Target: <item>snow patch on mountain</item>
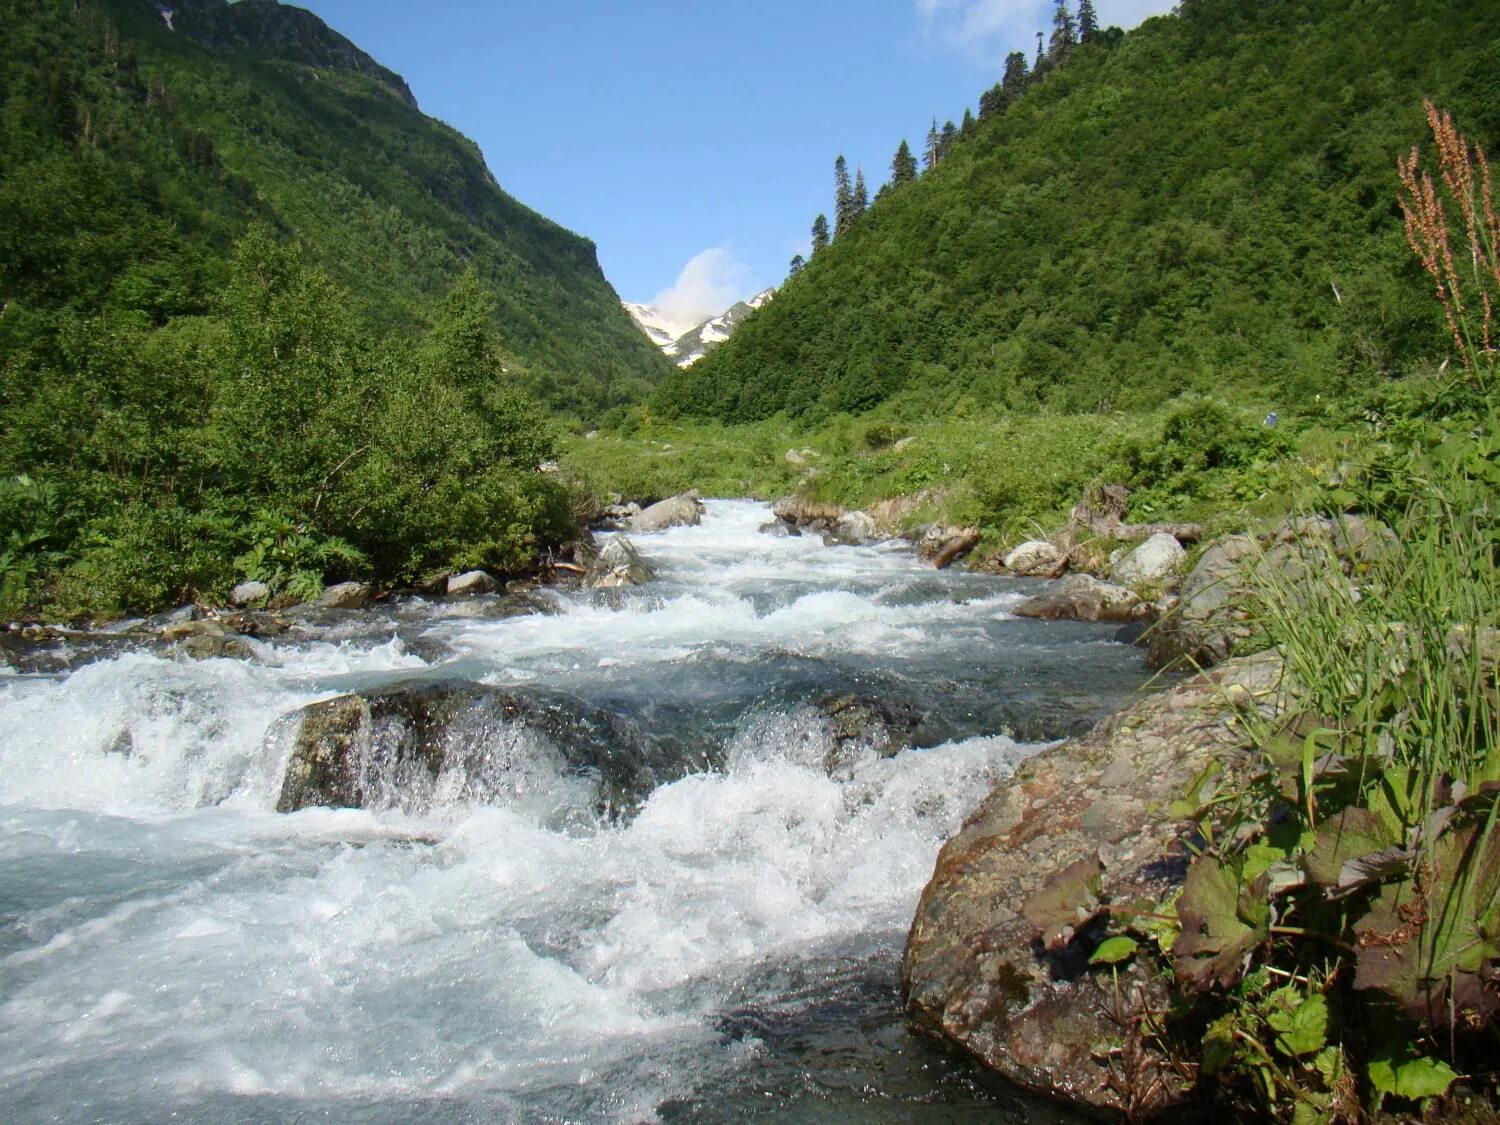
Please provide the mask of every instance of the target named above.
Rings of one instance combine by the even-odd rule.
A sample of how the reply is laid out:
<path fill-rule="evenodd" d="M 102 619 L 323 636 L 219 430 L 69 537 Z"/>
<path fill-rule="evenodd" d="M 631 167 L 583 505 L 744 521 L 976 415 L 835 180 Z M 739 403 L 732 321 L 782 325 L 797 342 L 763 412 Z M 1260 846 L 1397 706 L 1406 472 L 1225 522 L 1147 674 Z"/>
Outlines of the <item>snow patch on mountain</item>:
<path fill-rule="evenodd" d="M 773 287 L 736 303 L 724 312 L 695 324 L 685 324 L 672 318 L 652 305 L 633 302 L 622 302 L 625 309 L 651 340 L 681 367 L 689 366 L 718 344 L 729 338 L 741 322 L 752 312 L 768 303 L 776 293 Z"/>

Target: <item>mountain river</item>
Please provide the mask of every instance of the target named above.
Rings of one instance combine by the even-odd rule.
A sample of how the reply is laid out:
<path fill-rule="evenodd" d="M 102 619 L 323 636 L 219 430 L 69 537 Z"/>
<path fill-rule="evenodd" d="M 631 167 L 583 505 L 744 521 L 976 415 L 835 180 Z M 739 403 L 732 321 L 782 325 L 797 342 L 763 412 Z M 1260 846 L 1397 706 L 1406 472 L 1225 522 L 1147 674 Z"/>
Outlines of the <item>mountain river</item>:
<path fill-rule="evenodd" d="M 902 940 L 939 847 L 994 783 L 1043 742 L 1073 734 L 1128 698 L 1147 678 L 1139 651 L 1116 640 L 1114 627 L 1018 620 L 1006 611 L 1034 587 L 1028 581 L 929 568 L 903 544 L 827 548 L 816 538 L 765 535 L 766 505 L 714 500 L 700 526 L 633 538 L 659 580 L 625 591 L 548 590 L 463 600 L 409 598 L 359 612 L 327 611 L 281 637 L 253 642 L 255 660 L 188 659 L 142 641 L 49 671 L 0 669 L 0 1100 L 6 1121 L 251 1121 L 1063 1120 L 905 1028 L 897 986 Z M 566 749 L 525 715 L 497 712 L 448 732 L 465 743 L 429 785 L 370 784 L 370 808 L 275 811 L 302 706 L 413 681 L 513 692 L 576 715 Z M 625 788 L 604 789 L 611 761 L 627 750 L 636 767 Z"/>

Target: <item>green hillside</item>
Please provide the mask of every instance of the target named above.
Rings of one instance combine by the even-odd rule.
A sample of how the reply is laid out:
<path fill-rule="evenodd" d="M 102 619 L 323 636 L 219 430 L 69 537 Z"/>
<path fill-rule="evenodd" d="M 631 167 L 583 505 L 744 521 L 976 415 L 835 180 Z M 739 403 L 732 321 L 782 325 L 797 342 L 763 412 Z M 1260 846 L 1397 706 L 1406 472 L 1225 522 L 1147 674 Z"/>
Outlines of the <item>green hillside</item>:
<path fill-rule="evenodd" d="M 0 613 L 118 611 L 223 595 L 242 577 L 303 598 L 337 577 L 396 582 L 451 566 L 514 570 L 575 529 L 565 487 L 538 467 L 552 454 L 553 427 L 536 401 L 584 420 L 645 395 L 669 366 L 630 321 L 598 267 L 593 245 L 526 208 L 499 189 L 471 141 L 420 113 L 403 81 L 308 13 L 266 0 L 187 0 L 166 18 L 146 0 L 5 0 L 0 67 L 0 469 Z"/>
<path fill-rule="evenodd" d="M 999 412 L 1141 410 L 1191 390 L 1241 394 L 1275 405 L 1301 401 L 1353 382 L 1400 372 L 1445 343 L 1440 321 L 1402 236 L 1394 189 L 1395 156 L 1425 138 L 1424 95 L 1455 111 L 1461 127 L 1486 144 L 1500 135 L 1500 5 L 1449 0 L 1185 0 L 1173 16 L 1154 19 L 1122 39 L 1107 35 L 1075 47 L 1063 63 L 1032 76 L 1006 109 L 992 108 L 916 181 L 888 190 L 715 353 L 662 384 L 656 413 L 743 422 L 783 414 L 810 422 L 876 407 L 906 419 Z"/>
<path fill-rule="evenodd" d="M 668 368 L 628 320 L 597 264 L 594 245 L 523 206 L 499 188 L 472 141 L 420 112 L 404 82 L 306 11 L 265 0 L 194 0 L 173 5 L 172 29 L 148 0 L 5 0 L 6 41 L 0 60 L 4 128 L 0 133 L 0 297 L 33 308 L 138 307 L 158 319 L 204 311 L 221 277 L 231 243 L 256 220 L 299 242 L 380 326 L 417 327 L 431 302 L 472 266 L 495 302 L 495 324 L 511 367 L 550 405 L 586 414 L 641 396 Z"/>

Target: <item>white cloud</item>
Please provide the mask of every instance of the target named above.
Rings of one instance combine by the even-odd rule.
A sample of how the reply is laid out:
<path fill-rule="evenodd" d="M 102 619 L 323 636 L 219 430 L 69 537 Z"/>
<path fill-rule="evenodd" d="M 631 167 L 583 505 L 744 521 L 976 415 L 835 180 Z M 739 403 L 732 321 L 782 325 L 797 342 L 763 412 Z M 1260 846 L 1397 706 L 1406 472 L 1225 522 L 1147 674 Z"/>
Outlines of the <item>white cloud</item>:
<path fill-rule="evenodd" d="M 1050 0 L 914 0 L 923 34 L 930 40 L 947 48 L 985 54 L 1020 49 L 1030 54 L 1038 31 L 1050 33 L 1054 3 Z M 1096 0 L 1095 7 L 1102 26 L 1117 25 L 1129 30 L 1149 16 L 1167 13 L 1175 7 L 1175 0 Z M 1070 0 L 1070 8 L 1076 12 L 1076 0 Z"/>
<path fill-rule="evenodd" d="M 727 246 L 707 249 L 694 256 L 684 267 L 674 284 L 656 295 L 651 302 L 662 313 L 676 321 L 692 324 L 722 312 L 744 296 L 748 282 L 749 268 L 735 258 Z"/>

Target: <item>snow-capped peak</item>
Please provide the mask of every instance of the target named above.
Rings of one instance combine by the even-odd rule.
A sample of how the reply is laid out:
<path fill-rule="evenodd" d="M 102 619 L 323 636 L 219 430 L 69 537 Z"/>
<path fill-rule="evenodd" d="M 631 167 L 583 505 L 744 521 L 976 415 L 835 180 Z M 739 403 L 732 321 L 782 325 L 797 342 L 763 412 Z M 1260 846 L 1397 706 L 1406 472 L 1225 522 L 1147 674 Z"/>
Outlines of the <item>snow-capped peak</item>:
<path fill-rule="evenodd" d="M 736 303 L 724 312 L 697 323 L 686 324 L 674 320 L 653 306 L 634 302 L 622 302 L 625 309 L 653 342 L 681 367 L 687 367 L 716 345 L 728 339 L 740 322 L 752 312 L 768 303 L 775 295 L 776 289 L 770 288 Z"/>

